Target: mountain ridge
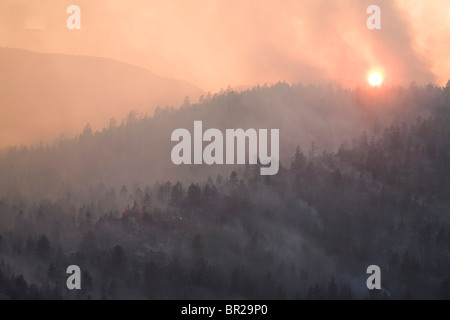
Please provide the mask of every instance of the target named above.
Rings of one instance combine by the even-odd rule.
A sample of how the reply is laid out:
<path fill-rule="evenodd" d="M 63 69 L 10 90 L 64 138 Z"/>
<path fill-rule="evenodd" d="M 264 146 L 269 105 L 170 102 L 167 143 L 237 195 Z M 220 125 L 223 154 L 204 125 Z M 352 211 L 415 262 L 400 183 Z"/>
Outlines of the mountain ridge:
<path fill-rule="evenodd" d="M 157 106 L 180 106 L 185 96 L 195 99 L 205 92 L 186 81 L 160 76 L 146 69 L 109 58 L 53 53 L 40 53 L 19 49 L 0 47 L 0 103 L 3 107 L 3 116 L 0 120 L 0 148 L 8 145 L 37 143 L 42 140 L 49 142 L 63 133 L 70 136 L 80 132 L 88 122 L 97 130 L 106 126 L 111 118 L 123 119 L 132 109 L 142 113 L 153 113 Z M 41 132 L 37 136 L 34 132 Z"/>

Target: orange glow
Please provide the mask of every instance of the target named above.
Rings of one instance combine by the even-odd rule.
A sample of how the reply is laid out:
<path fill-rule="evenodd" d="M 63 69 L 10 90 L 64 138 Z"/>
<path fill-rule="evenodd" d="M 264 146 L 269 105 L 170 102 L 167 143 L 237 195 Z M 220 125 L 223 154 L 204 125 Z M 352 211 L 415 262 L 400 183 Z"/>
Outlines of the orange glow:
<path fill-rule="evenodd" d="M 69 138 L 79 134 L 89 121 L 94 131 L 107 127 L 114 116 L 120 123 L 133 108 L 140 113 L 152 115 L 157 106 L 180 106 L 187 94 L 193 103 L 209 91 L 213 94 L 229 86 L 237 91 L 266 83 L 270 85 L 279 82 L 311 84 L 333 84 L 351 88 L 368 84 L 368 71 L 381 73 L 383 86 L 399 85 L 407 87 L 413 81 L 420 85 L 431 83 L 445 87 L 450 73 L 450 61 L 447 57 L 450 38 L 449 0 L 395 0 L 382 2 L 382 30 L 369 30 L 366 26 L 368 1 L 337 1 L 285 1 L 282 6 L 277 0 L 243 1 L 214 0 L 164 1 L 77 0 L 76 4 L 81 8 L 81 30 L 68 30 L 66 7 L 75 2 L 46 0 L 39 1 L 19 0 L 1 0 L 0 5 L 0 149 L 15 144 L 50 143 L 62 133 Z M 14 52 L 7 48 L 28 50 L 33 52 Z M 371 69 L 380 65 L 383 69 Z M 182 83 L 170 80 L 179 79 Z"/>

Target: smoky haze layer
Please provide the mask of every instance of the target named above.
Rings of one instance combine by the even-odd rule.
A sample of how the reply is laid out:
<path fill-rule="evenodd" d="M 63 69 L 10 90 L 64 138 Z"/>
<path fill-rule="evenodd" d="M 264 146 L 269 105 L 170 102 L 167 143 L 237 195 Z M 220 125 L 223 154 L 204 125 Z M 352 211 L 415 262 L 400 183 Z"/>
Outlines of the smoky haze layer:
<path fill-rule="evenodd" d="M 88 121 L 96 130 L 106 126 L 112 117 L 123 119 L 132 108 L 142 113 L 153 113 L 156 106 L 180 105 L 186 95 L 196 98 L 203 93 L 201 89 L 183 81 L 161 77 L 141 68 L 109 59 L 55 54 L 42 54 L 16 49 L 0 48 L 0 104 L 2 108 L 2 115 L 0 121 L 0 147 L 17 144 L 37 143 L 42 140 L 48 143 L 62 133 L 70 137 L 81 131 Z"/>
<path fill-rule="evenodd" d="M 309 1 L 285 0 L 239 1 L 235 0 L 155 1 L 136 0 L 124 2 L 111 0 L 77 0 L 81 10 L 81 30 L 68 30 L 65 23 L 67 18 L 66 9 L 73 2 L 54 0 L 5 0 L 0 3 L 0 45 L 43 52 L 107 57 L 134 64 L 162 75 L 185 79 L 208 91 L 217 92 L 221 87 L 242 85 L 271 84 L 279 81 L 320 83 L 332 81 L 351 87 L 364 83 L 371 68 L 383 68 L 389 84 L 408 85 L 413 79 L 423 84 L 433 81 L 444 86 L 450 72 L 450 65 L 447 58 L 450 22 L 448 18 L 449 2 L 445 0 L 380 0 L 375 2 L 381 9 L 381 30 L 370 30 L 366 28 L 367 7 L 375 3 L 370 0 L 353 1 L 349 0 L 334 1 L 324 0 Z"/>
<path fill-rule="evenodd" d="M 108 186 L 145 186 L 160 180 L 189 182 L 216 176 L 220 173 L 227 176 L 232 169 L 243 170 L 245 166 L 221 165 L 174 165 L 171 160 L 171 151 L 177 142 L 171 142 L 171 134 L 175 129 L 186 128 L 193 134 L 193 124 L 195 120 L 203 121 L 203 129 L 216 128 L 223 132 L 227 129 L 280 129 L 280 154 L 281 166 L 289 166 L 295 147 L 300 145 L 308 157 L 313 158 L 324 153 L 337 150 L 341 145 L 350 146 L 354 138 L 365 132 L 369 137 L 381 135 L 383 126 L 394 123 L 408 123 L 420 116 L 425 117 L 442 102 L 443 96 L 442 88 L 430 86 L 426 87 L 411 86 L 407 90 L 401 87 L 347 90 L 342 88 L 280 84 L 269 87 L 258 87 L 239 93 L 230 90 L 216 95 L 201 96 L 198 103 L 186 101 L 179 109 L 167 108 L 157 108 L 153 117 L 143 116 L 133 111 L 121 122 L 111 121 L 110 126 L 100 131 L 93 131 L 89 124 L 76 139 L 61 139 L 52 145 L 11 148 L 3 152 L 0 158 L 0 192 L 6 195 L 10 194 L 26 196 L 31 199 L 52 198 L 68 191 L 81 195 L 102 183 Z"/>
<path fill-rule="evenodd" d="M 366 86 L 369 72 L 379 70 L 383 76 L 383 86 L 407 86 L 414 80 L 419 86 L 431 83 L 444 86 L 450 72 L 450 64 L 447 58 L 450 40 L 450 21 L 445 14 L 450 9 L 448 0 L 427 1 L 426 6 L 419 0 L 378 1 L 381 11 L 381 30 L 370 30 L 366 27 L 367 7 L 373 3 L 369 0 L 359 1 L 280 1 L 266 0 L 256 2 L 215 0 L 177 1 L 94 1 L 80 0 L 77 4 L 81 9 L 81 30 L 69 30 L 66 25 L 68 1 L 44 0 L 38 2 L 27 0 L 5 0 L 0 3 L 0 46 L 49 54 L 35 55 L 1 48 L 0 76 L 2 116 L 0 122 L 0 146 L 46 142 L 62 133 L 70 138 L 89 121 L 94 130 L 104 127 L 112 116 L 122 120 L 131 108 L 152 115 L 155 106 L 178 106 L 188 94 L 194 102 L 203 91 L 187 83 L 158 77 L 146 69 L 162 76 L 186 80 L 207 91 L 216 92 L 229 86 L 237 90 L 281 81 L 289 83 L 340 84 L 346 87 Z"/>

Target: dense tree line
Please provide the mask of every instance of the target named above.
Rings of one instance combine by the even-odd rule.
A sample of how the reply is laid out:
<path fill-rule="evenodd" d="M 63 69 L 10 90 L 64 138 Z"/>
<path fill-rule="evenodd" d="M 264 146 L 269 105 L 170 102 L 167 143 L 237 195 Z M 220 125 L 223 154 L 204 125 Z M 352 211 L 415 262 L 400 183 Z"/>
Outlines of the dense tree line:
<path fill-rule="evenodd" d="M 109 127 L 94 132 L 88 124 L 77 137 L 57 139 L 52 143 L 29 146 L 13 146 L 7 150 L 0 150 L 0 193 L 10 199 L 24 196 L 34 201 L 44 198 L 61 198 L 66 189 L 83 196 L 88 188 L 103 183 L 108 186 L 152 184 L 156 181 L 180 181 L 186 185 L 193 181 L 207 180 L 208 176 L 215 177 L 218 173 L 228 177 L 233 169 L 227 166 L 194 166 L 187 168 L 183 166 L 174 166 L 170 159 L 171 151 L 175 143 L 171 143 L 171 133 L 178 128 L 186 128 L 192 132 L 194 120 L 202 120 L 204 129 L 217 128 L 223 132 L 227 129 L 280 129 L 280 159 L 282 164 L 288 166 L 296 146 L 301 144 L 306 155 L 318 156 L 324 149 L 334 153 L 344 141 L 350 141 L 366 130 L 368 137 L 381 135 L 384 127 L 397 123 L 412 123 L 419 115 L 425 120 L 437 109 L 448 103 L 450 87 L 442 88 L 434 86 L 418 87 L 412 84 L 408 89 L 396 87 L 345 89 L 338 87 L 279 83 L 272 86 L 262 86 L 238 93 L 231 90 L 203 97 L 196 104 L 187 99 L 180 108 L 158 108 L 153 116 L 142 115 L 132 112 L 122 122 L 111 119 Z"/>
<path fill-rule="evenodd" d="M 423 298 L 450 299 L 450 201 L 450 86 L 437 95 L 434 108 L 427 117 L 418 116 L 415 120 L 395 123 L 376 133 L 365 133 L 334 151 L 311 152 L 308 144 L 293 149 L 290 163 L 285 162 L 276 176 L 260 176 L 258 164 L 236 167 L 229 175 L 219 174 L 203 180 L 154 182 L 147 185 L 129 184 L 116 186 L 105 182 L 90 188 L 82 195 L 67 187 L 58 199 L 31 200 L 24 196 L 10 197 L 4 195 L 0 203 L 0 299 L 111 299 L 230 298 L 261 299 L 378 299 Z M 366 287 L 366 268 L 374 263 L 382 269 L 382 290 L 369 291 Z M 73 264 L 80 266 L 82 273 L 82 290 L 69 291 L 66 287 L 66 267 Z"/>

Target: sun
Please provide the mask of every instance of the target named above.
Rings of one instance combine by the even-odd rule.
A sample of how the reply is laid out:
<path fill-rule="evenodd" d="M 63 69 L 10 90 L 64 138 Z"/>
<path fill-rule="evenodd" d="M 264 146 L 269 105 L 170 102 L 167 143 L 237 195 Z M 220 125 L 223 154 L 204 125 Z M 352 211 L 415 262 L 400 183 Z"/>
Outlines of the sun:
<path fill-rule="evenodd" d="M 370 74 L 368 80 L 371 85 L 373 86 L 377 86 L 381 85 L 382 81 L 383 81 L 383 77 L 382 77 L 381 73 L 377 72 L 373 72 L 371 73 Z"/>

